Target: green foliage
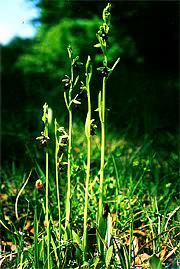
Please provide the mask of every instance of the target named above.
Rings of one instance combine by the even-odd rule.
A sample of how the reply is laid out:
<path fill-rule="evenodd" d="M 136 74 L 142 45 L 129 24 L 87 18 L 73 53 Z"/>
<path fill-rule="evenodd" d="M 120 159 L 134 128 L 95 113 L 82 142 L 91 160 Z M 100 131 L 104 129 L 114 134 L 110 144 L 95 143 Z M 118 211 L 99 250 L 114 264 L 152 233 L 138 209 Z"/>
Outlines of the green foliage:
<path fill-rule="evenodd" d="M 111 245 L 108 249 L 106 255 L 105 261 L 106 265 L 106 268 L 108 268 L 110 264 L 113 252 L 113 246 Z"/>
<path fill-rule="evenodd" d="M 111 257 L 111 248 L 106 254 L 106 263 L 110 258 L 110 265 L 118 267 L 119 258 L 126 269 L 128 268 L 129 252 L 129 248 L 133 249 L 129 244 L 132 216 L 134 223 L 134 232 L 133 237 L 137 237 L 139 242 L 138 247 L 139 253 L 137 257 L 142 253 L 151 255 L 155 252 L 156 255 L 163 255 L 164 250 L 167 256 L 171 251 L 178 255 L 178 251 L 176 247 L 178 244 L 177 236 L 179 223 L 178 216 L 178 198 L 176 190 L 176 186 L 169 183 L 171 175 L 167 173 L 166 166 L 168 165 L 170 173 L 173 168 L 170 162 L 164 160 L 161 152 L 153 156 L 153 162 L 149 164 L 150 157 L 155 150 L 152 145 L 148 145 L 147 140 L 139 145 L 128 140 L 124 133 L 115 140 L 115 133 L 108 137 L 107 136 L 108 152 L 106 160 L 105 201 L 109 205 L 110 211 L 109 217 L 115 214 L 116 220 L 113 224 L 111 232 L 111 240 L 110 247 L 113 243 L 113 252 Z M 6 169 L 1 171 L 1 175 L 4 183 L 1 187 L 1 193 L 7 193 L 8 201 L 2 196 L 3 210 L 3 214 L 7 219 L 2 218 L 4 224 L 9 228 L 10 232 L 2 226 L 2 237 L 3 241 L 14 238 L 13 243 L 18 247 L 19 255 L 22 253 L 22 261 L 24 268 L 32 267 L 34 262 L 33 257 L 35 253 L 39 253 L 39 266 L 46 261 L 46 242 L 43 235 L 46 228 L 42 225 L 45 214 L 45 209 L 43 212 L 43 204 L 45 204 L 45 188 L 35 189 L 35 184 L 37 176 L 34 172 L 18 202 L 18 213 L 24 224 L 20 227 L 17 221 L 13 219 L 14 204 L 12 204 L 18 194 L 14 192 L 14 186 L 20 190 L 19 184 L 23 176 L 23 170 L 19 170 L 14 164 L 11 170 Z M 73 147 L 74 159 L 74 167 L 80 167 L 82 171 L 73 170 L 72 179 L 72 241 L 66 242 L 61 241 L 59 246 L 59 228 L 57 223 L 58 215 L 58 209 L 56 206 L 56 199 L 51 200 L 53 193 L 56 193 L 56 185 L 53 183 L 53 188 L 50 187 L 51 194 L 49 198 L 50 205 L 51 232 L 52 236 L 51 247 L 51 256 L 54 264 L 57 264 L 56 259 L 55 248 L 62 268 L 73 268 L 73 265 L 69 265 L 69 260 L 78 262 L 75 264 L 83 264 L 82 259 L 81 241 L 83 230 L 83 204 L 85 191 L 84 188 L 84 177 L 83 166 L 86 160 L 86 146 L 79 134 L 84 131 L 84 126 L 77 127 L 74 123 L 74 143 Z M 97 163 L 92 166 L 92 176 L 89 188 L 88 229 L 88 252 L 90 256 L 85 267 L 95 266 L 101 266 L 101 257 L 96 256 L 96 248 L 92 249 L 94 243 L 93 231 L 90 230 L 96 226 L 93 220 L 97 217 L 93 208 L 96 208 L 99 195 L 99 183 L 97 178 L 99 167 L 97 162 L 98 158 L 97 151 L 98 146 L 99 132 L 97 132 L 97 136 L 93 137 L 92 152 L 96 152 L 97 158 L 91 159 Z M 60 184 L 61 207 L 62 219 L 65 219 L 65 204 L 62 195 L 64 193 L 63 172 L 60 172 L 59 175 L 61 179 Z M 23 230 L 28 220 L 33 224 L 36 232 L 38 222 L 38 237 L 32 234 L 28 235 L 28 230 Z M 34 191 L 37 191 L 37 216 L 34 212 Z M 1 265 L 8 264 L 8 247 L 6 247 L 6 254 L 2 253 L 5 259 Z M 28 246 L 28 241 L 33 239 L 38 241 L 38 247 L 33 243 Z M 157 173 L 157 168 L 161 174 L 161 184 L 158 183 L 159 177 Z M 54 182 L 53 174 L 50 171 L 50 182 Z M 157 175 L 157 180 L 153 181 L 150 175 Z M 15 253 L 12 264 L 16 264 L 16 258 Z M 112 156 L 114 156 L 116 165 L 116 172 Z M 79 148 L 79 152 L 75 154 L 75 150 L 77 146 Z M 27 214 L 28 199 L 30 206 Z M 152 192 L 152 186 L 158 191 Z M 63 225 L 61 233 L 65 232 Z M 23 231 L 23 236 L 18 232 Z M 143 234 L 138 236 L 138 231 Z M 70 255 L 75 252 L 75 257 Z M 11 234 L 15 231 L 17 235 Z M 177 176 L 174 171 L 174 176 Z"/>
<path fill-rule="evenodd" d="M 149 262 L 150 264 L 150 268 L 153 269 L 161 269 L 162 267 L 162 263 L 160 259 L 155 255 L 154 255 L 150 258 Z"/>
<path fill-rule="evenodd" d="M 48 76 L 54 77 L 58 77 L 62 76 L 67 69 L 67 63 L 65 54 L 65 49 L 70 43 L 73 48 L 75 48 L 74 53 L 79 55 L 83 55 L 89 50 L 93 40 L 95 40 L 94 33 L 99 23 L 99 19 L 95 17 L 94 19 L 90 20 L 85 19 L 81 19 L 73 20 L 69 18 L 65 18 L 56 25 L 47 30 L 45 27 L 41 26 L 37 35 L 31 50 L 29 54 L 22 55 L 19 59 L 18 65 L 22 67 L 25 72 L 30 73 L 48 73 Z"/>
<path fill-rule="evenodd" d="M 97 5 L 94 1 L 85 1 L 82 6 L 81 1 L 40 1 L 33 0 L 40 8 L 39 20 L 42 24 L 37 24 L 37 35 L 31 40 L 14 39 L 9 45 L 1 47 L 2 61 L 2 134 L 2 146 L 3 156 L 12 160 L 22 158 L 25 150 L 23 145 L 29 142 L 35 135 L 39 120 L 36 116 L 41 105 L 47 101 L 62 121 L 66 114 L 63 108 L 63 98 L 59 99 L 59 95 L 63 88 L 59 83 L 64 74 L 68 72 L 68 67 L 66 55 L 66 46 L 71 44 L 75 53 L 80 56 L 81 61 L 85 62 L 87 55 L 90 55 L 98 67 L 102 59 L 102 54 L 93 46 L 96 42 L 94 33 L 99 29 L 100 23 L 99 15 L 104 5 L 104 1 L 99 1 Z M 107 95 L 107 107 L 114 107 L 107 114 L 110 121 L 118 127 L 128 128 L 130 136 L 139 136 L 152 131 L 152 136 L 156 135 L 153 131 L 164 129 L 174 133 L 178 125 L 178 59 L 177 55 L 178 49 L 178 11 L 177 2 L 154 2 L 134 1 L 130 3 L 126 1 L 112 1 L 112 7 L 113 15 L 112 19 L 113 25 L 109 39 L 107 52 L 110 63 L 120 56 L 123 67 L 119 66 L 113 75 L 111 89 Z M 91 84 L 95 87 L 92 96 L 94 103 L 98 100 L 96 95 L 99 88 L 98 75 Z M 18 142 L 19 146 L 18 157 L 15 153 L 15 146 Z M 81 114 L 85 114 L 85 108 L 81 107 Z M 15 129 L 19 136 L 15 135 Z M 167 50 L 172 52 L 167 54 Z M 33 116 L 34 121 L 30 120 Z M 119 104 L 121 99 L 121 107 Z M 153 20 L 148 19 L 153 17 Z"/>

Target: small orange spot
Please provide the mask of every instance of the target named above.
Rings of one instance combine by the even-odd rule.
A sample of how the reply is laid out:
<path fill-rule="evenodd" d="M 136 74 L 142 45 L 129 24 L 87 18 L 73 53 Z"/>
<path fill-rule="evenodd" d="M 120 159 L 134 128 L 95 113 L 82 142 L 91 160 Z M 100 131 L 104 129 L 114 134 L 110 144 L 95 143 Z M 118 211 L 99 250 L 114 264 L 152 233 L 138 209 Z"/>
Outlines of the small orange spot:
<path fill-rule="evenodd" d="M 43 186 L 42 181 L 39 179 L 38 179 L 35 184 L 35 187 L 38 188 L 42 188 Z"/>
<path fill-rule="evenodd" d="M 31 224 L 30 220 L 28 220 L 24 228 L 24 231 L 26 231 L 30 229 L 31 225 Z"/>
<path fill-rule="evenodd" d="M 79 147 L 75 147 L 74 150 L 77 155 L 80 151 Z"/>
<path fill-rule="evenodd" d="M 115 223 L 117 218 L 117 217 L 116 213 L 113 213 L 111 214 L 113 223 Z"/>
<path fill-rule="evenodd" d="M 33 226 L 30 230 L 30 233 L 33 234 L 34 234 L 34 228 Z"/>

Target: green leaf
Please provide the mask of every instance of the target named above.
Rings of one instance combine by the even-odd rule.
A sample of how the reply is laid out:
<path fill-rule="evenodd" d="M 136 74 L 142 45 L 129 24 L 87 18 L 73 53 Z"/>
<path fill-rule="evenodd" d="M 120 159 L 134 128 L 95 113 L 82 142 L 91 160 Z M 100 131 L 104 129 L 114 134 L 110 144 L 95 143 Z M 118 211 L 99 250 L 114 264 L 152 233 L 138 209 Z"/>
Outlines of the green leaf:
<path fill-rule="evenodd" d="M 43 184 L 45 184 L 45 175 L 37 161 L 35 159 L 34 163 L 35 161 L 35 170 L 38 176 L 42 181 Z"/>
<path fill-rule="evenodd" d="M 80 249 L 82 249 L 81 240 L 77 233 L 73 230 L 72 231 L 73 242 L 77 244 L 78 245 Z"/>
<path fill-rule="evenodd" d="M 118 63 L 119 63 L 120 59 L 120 56 L 116 61 L 111 69 L 113 71 Z"/>
<path fill-rule="evenodd" d="M 102 67 L 98 67 L 97 70 L 99 71 L 103 71 L 104 70 L 104 66 Z"/>
<path fill-rule="evenodd" d="M 82 264 L 81 268 L 86 267 L 86 269 L 89 265 L 89 263 L 85 261 L 84 260 L 83 266 Z"/>
<path fill-rule="evenodd" d="M 82 103 L 78 101 L 79 100 L 74 99 L 71 101 L 75 104 L 80 105 Z"/>
<path fill-rule="evenodd" d="M 111 258 L 112 258 L 113 250 L 113 245 L 111 245 L 108 249 L 106 255 L 105 261 L 106 265 L 106 267 L 107 269 L 110 264 Z"/>
<path fill-rule="evenodd" d="M 85 124 L 85 133 L 86 137 L 89 137 L 90 135 L 90 127 L 91 123 L 90 114 L 88 111 Z"/>
<path fill-rule="evenodd" d="M 102 121 L 102 95 L 100 90 L 98 97 L 98 108 L 100 121 Z"/>
<path fill-rule="evenodd" d="M 69 110 L 69 107 L 67 99 L 66 92 L 64 92 L 64 98 L 67 109 Z"/>
<path fill-rule="evenodd" d="M 92 67 L 91 60 L 90 56 L 88 56 L 86 64 L 86 74 L 88 81 L 87 83 L 86 81 L 86 87 L 88 82 L 89 84 L 92 74 Z"/>
<path fill-rule="evenodd" d="M 97 48 L 101 47 L 101 44 L 100 43 L 96 44 L 93 46 Z"/>
<path fill-rule="evenodd" d="M 149 260 L 150 268 L 153 269 L 162 269 L 162 263 L 160 259 L 154 254 Z"/>
<path fill-rule="evenodd" d="M 79 75 L 78 75 L 75 80 L 73 87 L 75 87 L 79 79 Z"/>
<path fill-rule="evenodd" d="M 120 57 L 119 57 L 114 64 L 112 68 L 108 70 L 109 72 L 108 77 L 109 77 L 119 62 L 120 61 Z"/>
<path fill-rule="evenodd" d="M 108 213 L 107 219 L 107 223 L 106 238 L 106 243 L 109 248 L 110 245 L 111 238 L 112 226 L 112 218 L 110 214 Z"/>
<path fill-rule="evenodd" d="M 80 238 L 77 233 L 73 230 L 72 231 L 73 242 L 76 250 L 75 253 L 76 259 L 79 263 L 80 262 L 82 254 L 82 243 Z"/>

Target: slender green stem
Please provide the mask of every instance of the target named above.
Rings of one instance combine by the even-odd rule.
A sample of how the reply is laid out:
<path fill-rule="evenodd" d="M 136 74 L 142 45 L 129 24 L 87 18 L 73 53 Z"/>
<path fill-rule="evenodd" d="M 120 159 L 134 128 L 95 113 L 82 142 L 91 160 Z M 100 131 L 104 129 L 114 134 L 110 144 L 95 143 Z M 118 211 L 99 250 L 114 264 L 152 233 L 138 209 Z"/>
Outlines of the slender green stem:
<path fill-rule="evenodd" d="M 46 152 L 46 223 L 47 227 L 46 225 L 47 233 L 47 255 L 48 269 L 50 269 L 50 237 L 49 222 L 49 197 L 48 199 L 49 195 L 49 189 L 48 184 L 49 186 L 48 173 L 48 152 Z"/>
<path fill-rule="evenodd" d="M 58 166 L 58 157 L 59 147 L 59 143 L 57 135 L 57 122 L 55 118 L 55 169 L 56 185 L 57 196 L 58 208 L 59 225 L 59 246 L 60 248 L 61 232 L 61 213 L 60 198 L 59 187 L 59 183 Z"/>
<path fill-rule="evenodd" d="M 67 176 L 67 192 L 66 209 L 66 219 L 65 226 L 66 228 L 68 224 L 70 219 L 70 204 L 71 188 L 71 158 L 72 142 L 72 112 L 70 108 L 69 113 L 69 138 L 68 149 L 68 153 Z"/>
<path fill-rule="evenodd" d="M 85 129 L 86 133 L 87 143 L 87 161 L 86 174 L 85 193 L 85 198 L 84 217 L 84 223 L 83 242 L 83 248 L 84 252 L 83 253 L 84 257 L 84 261 L 86 259 L 87 243 L 87 219 L 88 201 L 89 184 L 90 172 L 91 153 L 91 105 L 90 86 L 90 81 L 92 72 L 91 69 L 90 61 L 90 57 L 89 56 L 87 61 L 86 68 L 86 85 L 88 104 L 88 111 L 87 116 Z M 89 68 L 89 73 L 88 71 Z"/>
<path fill-rule="evenodd" d="M 97 218 L 98 230 L 97 235 L 97 239 L 98 249 L 104 260 L 105 256 L 105 252 L 104 254 L 105 248 L 105 246 L 103 242 L 105 239 L 107 224 L 107 220 L 103 218 L 103 206 L 104 192 L 103 188 L 104 182 L 104 176 L 105 156 L 105 104 L 105 100 L 106 82 L 107 78 L 103 76 L 102 92 L 100 92 L 99 108 L 99 112 L 101 125 L 101 152 L 100 171 L 100 176 L 99 195 L 99 205 Z"/>
<path fill-rule="evenodd" d="M 91 151 L 91 141 L 89 136 L 87 139 L 87 162 L 86 175 L 86 179 L 85 196 L 85 200 L 84 217 L 84 229 L 83 242 L 84 258 L 85 259 L 86 252 L 87 246 L 87 217 L 88 201 L 88 188 L 89 184 L 90 170 Z"/>
<path fill-rule="evenodd" d="M 37 203 L 36 203 L 37 201 L 35 197 L 35 201 L 36 205 L 35 203 L 34 214 L 34 260 L 35 268 L 39 269 L 39 256 L 38 241 L 38 228 L 37 213 Z"/>
<path fill-rule="evenodd" d="M 104 175 L 105 151 L 105 99 L 106 81 L 106 77 L 104 77 L 103 80 L 102 93 L 101 110 L 101 156 L 100 173 L 100 179 L 99 196 L 99 207 L 98 220 L 98 224 L 102 216 L 103 210 L 103 191 Z"/>
<path fill-rule="evenodd" d="M 97 217 L 97 223 L 99 231 L 97 233 L 97 240 L 98 248 L 100 252 L 103 256 L 104 259 L 105 257 L 104 253 L 105 247 L 103 240 L 105 240 L 106 233 L 105 229 L 107 228 L 107 218 L 103 218 L 103 200 L 105 195 L 103 190 L 104 180 L 105 157 L 105 142 L 106 138 L 105 123 L 106 114 L 105 116 L 106 104 L 105 96 L 106 94 L 106 82 L 109 76 L 112 72 L 119 61 L 119 59 L 115 62 L 114 66 L 110 69 L 108 66 L 107 47 L 107 43 L 106 41 L 108 37 L 109 31 L 111 12 L 110 14 L 111 6 L 109 3 L 103 11 L 103 24 L 101 25 L 97 34 L 97 37 L 99 41 L 98 47 L 100 46 L 102 51 L 103 57 L 103 67 L 97 68 L 102 72 L 103 78 L 102 86 L 102 90 L 103 91 L 99 92 L 98 103 L 99 116 L 101 124 L 101 153 L 100 174 L 99 197 L 99 205 Z"/>
<path fill-rule="evenodd" d="M 72 149 L 72 107 L 71 109 L 72 99 L 71 95 L 73 88 L 73 81 L 74 77 L 73 72 L 72 55 L 72 53 L 68 48 L 69 56 L 69 57 L 71 61 L 71 83 L 69 93 L 69 104 L 68 108 L 69 114 L 69 135 L 68 152 L 67 177 L 67 191 L 66 208 L 66 213 L 65 228 L 66 228 L 70 220 L 70 211 L 71 203 L 70 205 L 71 193 L 71 167 Z"/>
<path fill-rule="evenodd" d="M 48 152 L 48 148 L 47 146 L 46 153 L 46 223 L 47 227 L 46 225 L 47 235 L 47 260 L 48 264 L 47 268 L 50 269 L 50 237 L 49 220 L 49 176 L 48 172 L 49 160 L 48 162 L 49 156 Z M 45 127 L 45 134 L 48 138 L 48 122 Z"/>
<path fill-rule="evenodd" d="M 43 107 L 43 112 L 44 110 L 42 121 L 43 119 L 44 125 L 44 133 L 43 131 L 44 138 L 43 138 L 46 143 L 46 147 L 45 162 L 46 168 L 45 175 L 46 183 L 46 206 L 45 210 L 46 214 L 45 219 L 46 223 L 47 243 L 47 269 L 50 269 L 50 237 L 49 220 L 49 173 L 49 159 L 48 144 L 47 142 L 49 138 L 48 135 L 48 105 L 45 103 Z"/>

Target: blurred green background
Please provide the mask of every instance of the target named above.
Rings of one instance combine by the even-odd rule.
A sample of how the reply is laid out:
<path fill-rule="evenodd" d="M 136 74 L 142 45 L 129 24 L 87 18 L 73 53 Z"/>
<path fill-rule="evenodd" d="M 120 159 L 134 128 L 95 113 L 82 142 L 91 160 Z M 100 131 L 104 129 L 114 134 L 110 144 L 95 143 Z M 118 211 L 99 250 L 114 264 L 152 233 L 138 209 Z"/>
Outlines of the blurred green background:
<path fill-rule="evenodd" d="M 97 109 L 97 96 L 101 86 L 100 74 L 96 71 L 97 67 L 102 65 L 101 53 L 94 46 L 97 42 L 96 33 L 102 22 L 102 10 L 109 1 L 41 0 L 30 0 L 40 8 L 40 16 L 32 22 L 37 26 L 37 35 L 32 39 L 24 39 L 16 38 L 7 45 L 1 47 L 2 63 L 1 74 L 2 96 L 1 117 L 1 145 L 2 163 L 15 161 L 20 163 L 24 162 L 28 154 L 26 145 L 31 146 L 41 130 L 42 105 L 47 102 L 52 109 L 54 116 L 66 126 L 67 115 L 63 95 L 64 90 L 62 80 L 65 74 L 69 74 L 69 65 L 67 51 L 67 46 L 71 44 L 75 56 L 80 55 L 80 61 L 84 63 L 79 72 L 82 80 L 84 79 L 84 73 L 85 63 L 88 55 L 92 56 L 94 73 L 91 88 L 93 103 L 93 109 Z M 179 6 L 178 1 L 110 1 L 112 5 L 112 23 L 109 39 L 109 66 L 112 66 L 117 57 L 121 57 L 121 61 L 108 81 L 107 98 L 108 111 L 107 116 L 109 132 L 121 133 L 123 129 L 129 137 L 135 141 L 148 134 L 154 140 L 164 132 L 168 132 L 174 135 L 178 133 L 179 121 L 179 72 L 178 12 Z M 86 108 L 84 103 L 75 114 L 76 121 L 84 123 Z M 93 116 L 98 119 L 97 111 Z M 167 146 L 166 142 L 162 142 L 162 146 Z"/>

